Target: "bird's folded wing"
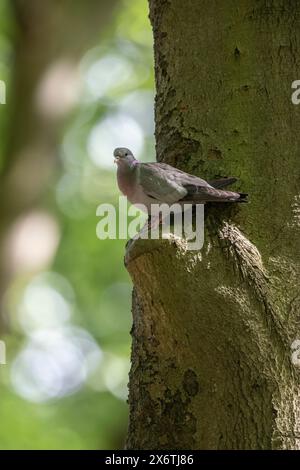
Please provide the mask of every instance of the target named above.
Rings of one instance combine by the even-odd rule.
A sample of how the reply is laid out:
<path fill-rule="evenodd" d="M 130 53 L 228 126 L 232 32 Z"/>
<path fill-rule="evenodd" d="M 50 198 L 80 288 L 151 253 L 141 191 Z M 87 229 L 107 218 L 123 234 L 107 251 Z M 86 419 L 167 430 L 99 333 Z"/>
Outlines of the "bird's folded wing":
<path fill-rule="evenodd" d="M 179 179 L 174 174 L 173 168 L 165 164 L 151 163 L 147 163 L 139 165 L 139 183 L 143 189 L 144 193 L 160 202 L 164 202 L 170 204 L 174 203 L 186 196 L 188 192 L 181 183 Z"/>
<path fill-rule="evenodd" d="M 201 186 L 193 185 L 185 185 L 185 189 L 187 190 L 187 195 L 181 201 L 194 204 L 201 204 L 207 202 L 231 202 L 239 200 L 241 195 L 238 193 L 230 191 L 226 191 L 217 189 L 210 186 L 205 187 Z"/>
<path fill-rule="evenodd" d="M 183 201 L 196 202 L 194 203 L 199 202 L 200 203 L 203 201 L 215 200 L 215 198 L 219 199 L 221 192 L 216 189 L 209 186 L 199 186 L 196 184 L 190 184 L 188 183 L 184 185 L 184 186 L 188 193 L 184 196 Z"/>
<path fill-rule="evenodd" d="M 220 178 L 208 181 L 209 185 L 215 188 L 220 189 L 233 184 L 237 181 L 237 178 L 231 177 L 224 177 Z"/>
<path fill-rule="evenodd" d="M 180 187 L 186 191 L 185 195 L 181 197 L 178 201 L 182 202 L 195 204 L 199 203 L 199 204 L 211 201 L 212 202 L 234 201 L 239 199 L 239 194 L 234 192 L 221 190 L 221 188 L 226 186 L 235 182 L 236 178 L 222 178 L 213 181 L 214 185 L 196 176 L 189 174 L 163 163 L 153 163 L 149 165 L 154 165 L 156 169 L 160 169 L 161 172 L 168 175 L 168 179 L 174 180 Z"/>

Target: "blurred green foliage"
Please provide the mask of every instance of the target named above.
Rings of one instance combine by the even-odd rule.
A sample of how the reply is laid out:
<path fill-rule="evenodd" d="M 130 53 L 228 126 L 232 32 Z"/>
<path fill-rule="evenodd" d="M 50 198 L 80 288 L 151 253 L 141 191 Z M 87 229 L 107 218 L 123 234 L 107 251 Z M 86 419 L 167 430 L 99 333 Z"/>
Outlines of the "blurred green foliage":
<path fill-rule="evenodd" d="M 128 411 L 126 401 L 130 351 L 131 303 L 131 282 L 123 264 L 125 240 L 98 240 L 96 236 L 96 207 L 102 202 L 112 202 L 117 207 L 119 193 L 116 184 L 112 153 L 114 147 L 129 143 L 141 159 L 154 153 L 153 122 L 153 87 L 152 37 L 146 0 L 122 0 L 116 12 L 113 22 L 108 26 L 104 38 L 83 56 L 79 67 L 81 87 L 78 103 L 62 129 L 58 164 L 54 175 L 49 182 L 45 196 L 36 208 L 49 216 L 52 225 L 45 220 L 45 229 L 49 235 L 55 223 L 58 241 L 51 264 L 33 272 L 23 272 L 13 278 L 5 294 L 3 314 L 11 329 L 4 337 L 7 347 L 7 366 L 0 366 L 1 393 L 0 408 L 0 449 L 102 449 L 123 447 L 126 432 Z M 13 20 L 6 1 L 0 0 L 0 78 L 9 84 L 12 65 L 13 44 L 11 38 Z M 3 106 L 0 110 L 0 142 L 4 142 L 7 119 Z M 4 146 L 0 146 L 0 158 L 4 158 Z"/>
<path fill-rule="evenodd" d="M 0 2 L 0 79 L 6 84 L 6 96 L 9 92 L 9 86 L 11 75 L 11 70 L 10 65 L 12 61 L 13 50 L 12 43 L 14 32 L 14 23 L 12 13 L 10 7 L 10 3 L 6 0 Z M 6 138 L 9 121 L 9 114 L 5 108 L 0 105 L 0 174 L 4 163 L 4 155 L 6 143 Z"/>

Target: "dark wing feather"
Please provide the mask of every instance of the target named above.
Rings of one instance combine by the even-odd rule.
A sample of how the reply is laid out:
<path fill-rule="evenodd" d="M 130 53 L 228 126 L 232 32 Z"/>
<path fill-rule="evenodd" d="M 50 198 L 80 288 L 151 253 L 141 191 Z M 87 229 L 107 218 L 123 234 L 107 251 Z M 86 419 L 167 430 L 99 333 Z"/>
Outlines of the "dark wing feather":
<path fill-rule="evenodd" d="M 201 187 L 194 185 L 183 185 L 187 191 L 187 195 L 180 201 L 187 202 L 197 204 L 195 203 L 216 202 L 232 202 L 236 201 L 240 199 L 240 194 L 235 192 L 230 191 L 226 191 L 217 189 L 210 186 L 206 187 L 201 186 Z"/>
<path fill-rule="evenodd" d="M 233 184 L 237 181 L 237 179 L 233 177 L 224 177 L 222 178 L 211 180 L 208 182 L 211 186 L 215 188 L 220 189 Z"/>

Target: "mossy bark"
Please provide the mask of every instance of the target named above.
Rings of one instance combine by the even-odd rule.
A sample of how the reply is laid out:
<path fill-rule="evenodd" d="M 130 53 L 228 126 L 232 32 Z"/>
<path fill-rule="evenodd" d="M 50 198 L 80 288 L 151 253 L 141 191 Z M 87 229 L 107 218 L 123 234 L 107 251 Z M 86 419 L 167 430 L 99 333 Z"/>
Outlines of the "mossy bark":
<path fill-rule="evenodd" d="M 200 252 L 187 251 L 184 242 L 172 240 L 136 241 L 127 254 L 127 266 L 134 282 L 132 366 L 130 376 L 130 421 L 127 448 L 148 449 L 300 449 L 300 373 L 296 340 L 300 338 L 299 245 L 300 217 L 300 160 L 299 149 L 300 109 L 291 102 L 291 82 L 299 78 L 300 52 L 299 5 L 296 1 L 264 1 L 246 0 L 242 2 L 213 0 L 150 0 L 150 13 L 155 39 L 157 159 L 208 179 L 228 175 L 239 177 L 238 189 L 251 195 L 249 205 L 206 207 L 205 245 Z"/>

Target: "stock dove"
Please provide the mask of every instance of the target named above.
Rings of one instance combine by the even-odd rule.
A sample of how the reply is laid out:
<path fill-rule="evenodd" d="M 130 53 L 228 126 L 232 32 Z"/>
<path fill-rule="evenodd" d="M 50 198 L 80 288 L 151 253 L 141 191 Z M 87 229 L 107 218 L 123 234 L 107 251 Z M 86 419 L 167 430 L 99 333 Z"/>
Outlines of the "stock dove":
<path fill-rule="evenodd" d="M 208 182 L 200 178 L 177 169 L 167 164 L 155 162 L 151 163 L 142 163 L 135 159 L 131 151 L 126 148 L 116 148 L 114 151 L 114 157 L 117 164 L 117 178 L 119 189 L 128 199 L 133 204 L 142 204 L 146 207 L 149 214 L 151 210 L 151 204 L 161 204 L 166 203 L 170 205 L 178 203 L 182 206 L 185 204 L 204 204 L 207 202 L 247 202 L 247 194 L 228 191 L 220 189 L 235 182 L 236 178 L 223 178 Z"/>

